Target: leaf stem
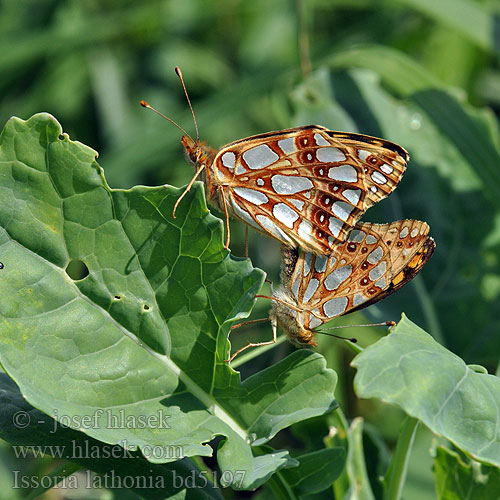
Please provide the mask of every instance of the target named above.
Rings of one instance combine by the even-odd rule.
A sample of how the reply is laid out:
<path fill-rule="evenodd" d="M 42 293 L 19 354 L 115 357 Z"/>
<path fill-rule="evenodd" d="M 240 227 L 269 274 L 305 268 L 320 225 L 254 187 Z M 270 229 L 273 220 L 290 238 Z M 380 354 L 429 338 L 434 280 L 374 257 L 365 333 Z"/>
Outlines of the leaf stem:
<path fill-rule="evenodd" d="M 352 450 L 352 446 L 348 442 L 350 438 L 349 433 L 349 425 L 341 406 L 335 411 L 335 417 L 338 423 L 337 428 L 341 434 L 339 440 L 345 443 L 346 454 L 348 454 L 350 449 Z M 333 484 L 333 491 L 336 499 L 341 499 L 348 496 L 350 481 L 347 469 L 347 457 L 346 460 L 346 466 L 338 479 Z"/>
<path fill-rule="evenodd" d="M 384 493 L 383 500 L 400 500 L 406 477 L 408 464 L 417 428 L 419 424 L 419 420 L 408 415 L 402 425 L 395 451 L 386 474 L 383 480 L 384 488 Z"/>

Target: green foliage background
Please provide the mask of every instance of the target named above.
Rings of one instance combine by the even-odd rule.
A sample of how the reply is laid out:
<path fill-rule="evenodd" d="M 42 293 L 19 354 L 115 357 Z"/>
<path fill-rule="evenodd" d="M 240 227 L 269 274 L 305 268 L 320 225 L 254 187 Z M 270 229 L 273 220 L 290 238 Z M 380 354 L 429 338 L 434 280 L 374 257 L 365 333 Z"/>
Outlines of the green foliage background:
<path fill-rule="evenodd" d="M 180 1 L 4 0 L 0 2 L 0 118 L 2 126 L 12 114 L 25 119 L 38 111 L 52 112 L 72 139 L 80 141 L 100 152 L 99 161 L 112 188 L 128 188 L 137 184 L 182 186 L 193 175 L 183 158 L 178 130 L 137 104 L 143 98 L 192 132 L 192 119 L 172 67 L 181 66 L 197 117 L 201 137 L 214 147 L 259 132 L 312 123 L 380 136 L 399 143 L 408 149 L 412 158 L 406 175 L 392 198 L 367 212 L 365 221 L 384 222 L 406 217 L 427 220 L 437 244 L 436 253 L 417 280 L 367 312 L 373 320 L 398 319 L 402 311 L 468 363 L 481 363 L 496 372 L 500 347 L 500 168 L 498 121 L 500 106 L 500 5 L 494 0 L 328 0 Z M 357 401 L 350 388 L 354 370 L 347 365 L 353 355 L 331 339 L 320 339 L 319 350 L 342 377 L 336 395 L 348 418 L 362 414 L 390 444 L 399 430 L 400 411 L 368 401 Z M 423 432 L 417 442 L 404 498 L 434 498 L 428 453 L 429 436 Z M 250 256 L 254 265 L 265 270 L 274 282 L 278 280 L 279 248 L 275 242 L 250 232 Z M 285 343 L 241 368 L 244 378 L 277 361 L 293 348 Z M 266 325 L 233 334 L 233 348 L 254 339 L 268 339 L 271 331 Z M 277 435 L 275 447 L 293 449 L 299 436 L 315 436 L 300 423 L 292 432 Z M 233 222 L 231 249 L 235 255 L 243 255 L 243 227 Z M 352 332 L 365 346 L 385 332 L 363 330 Z M 270 304 L 260 300 L 252 317 L 265 317 Z M 340 324 L 365 320 L 359 315 L 338 320 Z M 4 451 L 5 471 L 11 468 L 9 452 Z M 380 455 L 380 447 L 365 445 Z"/>

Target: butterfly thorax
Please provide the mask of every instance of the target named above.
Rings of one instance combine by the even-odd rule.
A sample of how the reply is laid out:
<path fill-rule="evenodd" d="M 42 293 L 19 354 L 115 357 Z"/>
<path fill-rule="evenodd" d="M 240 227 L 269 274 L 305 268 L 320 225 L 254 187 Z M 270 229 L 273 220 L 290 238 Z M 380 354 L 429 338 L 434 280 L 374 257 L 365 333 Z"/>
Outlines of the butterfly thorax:
<path fill-rule="evenodd" d="M 314 339 L 314 332 L 304 326 L 303 313 L 297 311 L 282 302 L 288 303 L 294 306 L 298 306 L 292 296 L 286 292 L 285 288 L 281 287 L 274 292 L 273 296 L 283 301 L 283 302 L 273 301 L 272 308 L 270 314 L 271 322 L 275 318 L 278 324 L 288 337 L 288 340 L 297 347 L 316 347 L 317 345 Z"/>

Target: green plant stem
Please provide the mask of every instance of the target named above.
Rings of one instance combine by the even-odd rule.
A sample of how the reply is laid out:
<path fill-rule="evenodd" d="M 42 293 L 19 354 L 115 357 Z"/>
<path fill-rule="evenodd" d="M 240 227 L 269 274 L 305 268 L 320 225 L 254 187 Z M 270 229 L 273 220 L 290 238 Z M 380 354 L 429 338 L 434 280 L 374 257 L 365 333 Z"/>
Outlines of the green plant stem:
<path fill-rule="evenodd" d="M 333 491 L 336 499 L 342 499 L 348 492 L 350 483 L 347 468 L 345 468 L 341 475 L 333 484 Z M 346 454 L 349 450 L 348 438 L 349 440 L 349 426 L 343 410 L 339 407 L 336 411 L 336 417 L 338 420 L 340 432 L 343 434 L 341 438 L 346 444 Z"/>
<path fill-rule="evenodd" d="M 49 474 L 45 475 L 49 477 L 58 478 L 58 481 L 48 487 L 44 487 L 40 486 L 31 491 L 28 496 L 26 496 L 25 500 L 34 500 L 47 491 L 51 489 L 62 481 L 62 479 L 68 477 L 78 470 L 82 468 L 80 465 L 70 462 L 66 462 L 58 467 L 53 471 Z"/>
<path fill-rule="evenodd" d="M 312 66 L 310 58 L 309 41 L 309 29 L 310 23 L 308 17 L 308 11 L 303 1 L 304 0 L 296 0 L 296 7 L 298 26 L 298 45 L 302 76 L 305 77 L 309 75 L 312 70 Z"/>
<path fill-rule="evenodd" d="M 272 476 L 268 481 L 265 486 L 272 492 L 274 498 L 280 500 L 298 500 L 298 498 L 293 491 L 286 481 L 285 482 L 279 472 Z"/>
<path fill-rule="evenodd" d="M 406 476 L 409 459 L 417 428 L 419 424 L 419 420 L 413 417 L 407 416 L 402 426 L 398 439 L 395 451 L 388 469 L 383 481 L 384 487 L 384 493 L 383 500 L 400 500 Z"/>

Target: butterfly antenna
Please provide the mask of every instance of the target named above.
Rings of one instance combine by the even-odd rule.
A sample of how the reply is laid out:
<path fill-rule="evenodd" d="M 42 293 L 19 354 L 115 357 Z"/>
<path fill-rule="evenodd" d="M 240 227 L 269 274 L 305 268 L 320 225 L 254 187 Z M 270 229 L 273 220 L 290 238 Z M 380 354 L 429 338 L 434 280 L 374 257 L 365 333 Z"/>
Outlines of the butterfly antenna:
<path fill-rule="evenodd" d="M 357 340 L 355 337 L 349 338 L 336 335 L 330 332 L 330 330 L 343 328 L 362 327 L 385 326 L 395 326 L 396 323 L 393 321 L 386 321 L 386 322 L 366 324 L 350 325 L 341 325 L 335 326 L 328 330 L 314 330 L 315 333 L 331 336 L 341 339 L 350 341 L 356 344 Z"/>
<path fill-rule="evenodd" d="M 170 118 L 154 108 L 150 105 L 144 100 L 140 100 L 140 105 L 147 109 L 151 110 L 160 116 L 167 120 L 175 126 L 180 130 L 188 137 L 192 140 L 194 140 L 192 138 L 183 128 Z"/>
<path fill-rule="evenodd" d="M 322 334 L 325 335 L 337 338 L 337 339 L 346 340 L 347 340 L 353 343 L 357 343 L 357 338 L 353 337 L 349 338 L 350 337 L 345 337 L 341 336 L 331 333 L 325 332 L 327 331 L 314 330 L 314 333 Z"/>
<path fill-rule="evenodd" d="M 181 82 L 188 104 L 188 105 L 191 111 L 193 119 L 196 132 L 197 142 L 199 141 L 199 133 L 194 111 L 184 82 L 181 70 L 179 66 L 175 66 L 175 71 Z"/>

